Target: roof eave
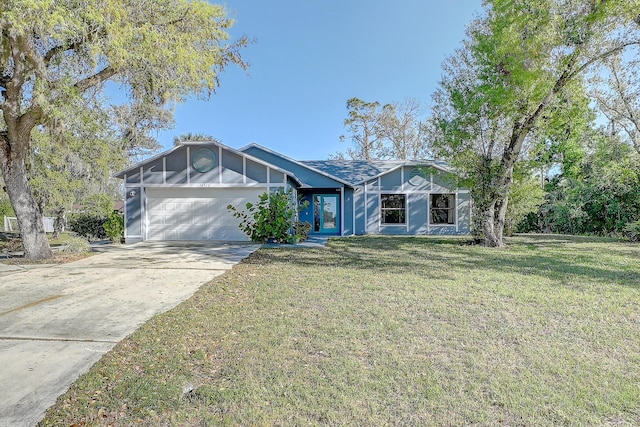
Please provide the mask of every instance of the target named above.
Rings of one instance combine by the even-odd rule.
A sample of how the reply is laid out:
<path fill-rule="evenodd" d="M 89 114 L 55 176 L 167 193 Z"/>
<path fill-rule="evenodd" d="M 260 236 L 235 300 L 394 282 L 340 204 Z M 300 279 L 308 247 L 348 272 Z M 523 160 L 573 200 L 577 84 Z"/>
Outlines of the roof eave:
<path fill-rule="evenodd" d="M 328 173 L 313 167 L 307 165 L 301 162 L 279 153 L 260 145 L 255 143 L 250 144 L 238 150 L 244 152 L 244 150 L 254 147 L 276 156 L 280 157 L 295 164 L 300 166 L 338 182 L 349 187 L 354 187 L 354 184 L 347 182 L 340 178 Z"/>
<path fill-rule="evenodd" d="M 406 161 L 396 166 L 378 174 L 360 181 L 355 185 L 362 186 L 367 182 L 378 178 L 389 173 L 399 169 L 403 167 L 420 166 L 428 166 L 433 167 L 444 172 L 451 173 L 452 171 L 442 167 L 438 165 L 433 161 L 427 161 L 423 162 L 417 161 Z"/>
<path fill-rule="evenodd" d="M 123 179 L 128 172 L 138 169 L 144 164 L 151 162 L 168 155 L 180 148 L 193 145 L 195 146 L 202 145 L 214 144 L 235 154 L 243 156 L 250 160 L 260 164 L 262 164 L 291 178 L 296 182 L 298 186 L 302 186 L 303 184 L 301 180 L 294 174 L 289 171 L 283 169 L 266 161 L 250 155 L 239 150 L 233 149 L 218 141 L 188 141 L 174 147 L 135 164 L 113 175 L 114 178 L 119 178 Z"/>

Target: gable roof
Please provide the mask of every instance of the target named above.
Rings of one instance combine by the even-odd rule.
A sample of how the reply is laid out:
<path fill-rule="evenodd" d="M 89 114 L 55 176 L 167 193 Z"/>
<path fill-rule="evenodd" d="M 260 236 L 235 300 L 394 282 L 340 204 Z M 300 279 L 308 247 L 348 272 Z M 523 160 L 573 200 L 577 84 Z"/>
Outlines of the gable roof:
<path fill-rule="evenodd" d="M 246 158 L 257 163 L 264 165 L 274 170 L 276 170 L 291 178 L 300 185 L 302 185 L 302 181 L 297 176 L 291 172 L 270 163 L 264 160 L 251 155 L 239 150 L 234 149 L 223 144 L 216 140 L 210 141 L 188 141 L 174 147 L 128 167 L 114 174 L 113 177 L 124 179 L 125 175 L 131 171 L 135 170 L 146 164 L 151 163 L 160 158 L 167 156 L 173 152 L 188 146 L 215 145 L 220 147 L 225 150 Z"/>
<path fill-rule="evenodd" d="M 256 143 L 252 143 L 238 150 L 243 152 L 250 151 L 253 149 L 257 149 L 269 154 L 275 156 L 324 176 L 351 187 L 362 184 L 366 181 L 376 178 L 404 166 L 408 167 L 415 166 L 431 166 L 445 172 L 453 172 L 445 162 L 432 160 L 310 160 L 302 161 L 293 159 Z"/>
<path fill-rule="evenodd" d="M 325 177 L 347 186 L 354 187 L 403 167 L 429 166 L 449 173 L 454 171 L 444 162 L 432 160 L 313 160 L 300 161 L 293 159 L 275 151 L 254 143 L 237 150 L 227 146 L 217 141 L 189 141 L 137 163 L 113 175 L 117 178 L 123 178 L 126 174 L 182 148 L 186 146 L 215 145 L 234 153 L 261 164 L 265 165 L 290 177 L 299 185 L 304 188 L 310 186 L 286 166 L 277 165 L 267 158 L 262 158 L 257 154 L 249 154 L 249 152 L 258 150 L 281 159 Z"/>
<path fill-rule="evenodd" d="M 402 167 L 421 166 L 432 166 L 446 172 L 452 172 L 445 163 L 431 160 L 416 161 L 398 160 L 327 160 L 319 161 L 302 161 L 301 163 L 308 166 L 339 178 L 348 182 L 352 185 L 358 185 Z"/>
<path fill-rule="evenodd" d="M 343 184 L 349 186 L 353 185 L 348 181 L 344 180 L 338 176 L 330 173 L 324 170 L 316 168 L 312 165 L 305 164 L 306 162 L 296 160 L 286 156 L 282 154 L 260 145 L 255 143 L 252 143 L 238 150 L 244 152 L 249 151 L 252 149 L 257 149 L 269 154 L 279 157 L 282 159 L 307 169 Z"/>

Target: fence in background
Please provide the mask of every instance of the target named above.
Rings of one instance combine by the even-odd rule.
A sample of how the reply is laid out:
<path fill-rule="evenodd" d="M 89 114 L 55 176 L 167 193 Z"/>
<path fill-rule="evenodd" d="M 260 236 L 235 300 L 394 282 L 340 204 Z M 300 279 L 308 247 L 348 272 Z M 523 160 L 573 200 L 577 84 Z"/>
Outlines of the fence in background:
<path fill-rule="evenodd" d="M 18 225 L 17 218 L 15 217 L 4 216 L 4 231 L 11 232 L 20 232 Z M 55 217 L 43 217 L 43 223 L 45 232 L 50 233 L 54 233 L 54 225 Z"/>

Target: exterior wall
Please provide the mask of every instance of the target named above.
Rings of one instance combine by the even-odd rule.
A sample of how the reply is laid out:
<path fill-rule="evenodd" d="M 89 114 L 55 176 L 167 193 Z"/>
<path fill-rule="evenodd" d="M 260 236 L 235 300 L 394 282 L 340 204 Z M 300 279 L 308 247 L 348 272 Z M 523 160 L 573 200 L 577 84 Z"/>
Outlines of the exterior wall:
<path fill-rule="evenodd" d="M 286 183 L 285 174 L 264 164 L 248 159 L 241 155 L 212 144 L 210 145 L 185 145 L 169 152 L 165 155 L 146 162 L 138 169 L 127 172 L 125 179 L 127 184 L 145 184 L 145 186 L 169 186 L 177 184 L 188 186 L 200 186 L 204 184 L 211 186 L 218 184 L 228 185 L 233 184 L 254 185 L 272 183 Z M 211 169 L 202 172 L 193 167 L 192 156 L 195 151 L 202 148 L 209 148 L 215 157 L 215 163 Z"/>
<path fill-rule="evenodd" d="M 183 145 L 140 164 L 122 174 L 125 182 L 125 241 L 129 243 L 143 240 L 147 230 L 146 217 L 146 188 L 245 188 L 249 187 L 264 188 L 271 190 L 295 188 L 296 184 L 284 172 L 262 162 L 248 158 L 241 153 L 213 144 L 199 144 Z M 201 170 L 194 163 L 193 153 L 202 148 L 208 148 L 212 154 L 214 161 Z"/>
<path fill-rule="evenodd" d="M 359 235 L 366 234 L 365 213 L 365 199 L 364 186 L 360 186 L 355 188 L 353 193 L 354 203 L 354 234 Z"/>
<path fill-rule="evenodd" d="M 307 185 L 314 188 L 340 188 L 345 185 L 324 175 L 316 172 L 303 165 L 297 163 L 279 155 L 261 149 L 255 146 L 250 146 L 242 152 L 263 160 L 280 168 L 288 171 L 297 177 Z"/>
<path fill-rule="evenodd" d="M 141 216 L 142 210 L 142 188 L 131 186 L 127 188 L 125 196 L 124 216 L 125 218 L 125 242 L 132 243 L 142 241 L 142 220 Z"/>
<path fill-rule="evenodd" d="M 472 206 L 470 193 L 468 192 L 459 192 L 458 195 L 457 205 L 458 217 L 458 224 L 460 230 L 466 230 L 466 234 L 471 231 L 471 210 Z"/>
<path fill-rule="evenodd" d="M 470 230 L 470 199 L 468 191 L 454 188 L 444 173 L 440 173 L 438 169 L 415 167 L 410 166 L 397 169 L 365 183 L 360 191 L 356 193 L 355 234 L 390 234 L 401 235 L 444 234 L 448 235 L 463 234 L 468 234 Z M 432 194 L 455 194 L 455 219 L 454 224 L 432 224 L 430 216 L 430 203 Z M 381 198 L 382 194 L 399 195 L 405 195 L 405 222 L 401 224 L 383 224 L 381 217 Z"/>
<path fill-rule="evenodd" d="M 432 166 L 400 166 L 354 188 L 297 162 L 256 146 L 252 146 L 241 152 L 213 143 L 185 144 L 127 170 L 119 175 L 125 179 L 125 237 L 127 242 L 144 240 L 148 228 L 146 192 L 151 188 L 223 188 L 230 189 L 257 188 L 269 190 L 297 188 L 297 192 L 310 202 L 310 206 L 300 212 L 300 220 L 314 223 L 312 199 L 313 194 L 337 195 L 340 201 L 339 228 L 335 235 L 376 234 L 419 235 L 424 234 L 468 234 L 471 226 L 471 203 L 468 191 L 457 189 L 447 174 Z M 431 220 L 431 199 L 435 194 L 455 194 L 455 221 L 451 224 L 434 224 Z M 383 224 L 381 216 L 381 197 L 386 194 L 393 195 L 404 195 L 404 224 Z M 195 159 L 193 153 L 204 148 L 212 150 L 199 152 L 208 154 L 204 164 Z M 213 190 L 206 194 L 218 194 Z M 390 213 L 385 210 L 387 220 Z M 302 181 L 302 187 L 296 178 Z"/>
<path fill-rule="evenodd" d="M 343 220 L 343 235 L 351 235 L 355 234 L 354 225 L 354 188 L 345 188 L 343 192 L 342 214 Z"/>

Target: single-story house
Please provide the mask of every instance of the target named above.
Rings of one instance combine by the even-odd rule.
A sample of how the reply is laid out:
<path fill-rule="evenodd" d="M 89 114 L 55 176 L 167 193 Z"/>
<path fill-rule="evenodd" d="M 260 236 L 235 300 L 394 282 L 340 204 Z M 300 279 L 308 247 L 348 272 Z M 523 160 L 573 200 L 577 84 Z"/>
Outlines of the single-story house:
<path fill-rule="evenodd" d="M 115 176 L 124 180 L 125 196 L 125 239 L 127 243 L 149 240 L 249 240 L 238 226 L 239 221 L 226 209 L 229 204 L 242 208 L 249 202 L 256 202 L 260 194 L 277 189 L 292 190 L 309 204 L 299 212 L 299 219 L 312 225 L 311 234 L 343 236 L 369 234 L 421 235 L 426 234 L 453 235 L 470 233 L 471 204 L 469 190 L 456 188 L 452 173 L 443 162 L 433 161 L 353 161 L 345 160 L 297 161 L 255 143 L 238 150 L 213 141 L 184 143 L 121 171 Z"/>

